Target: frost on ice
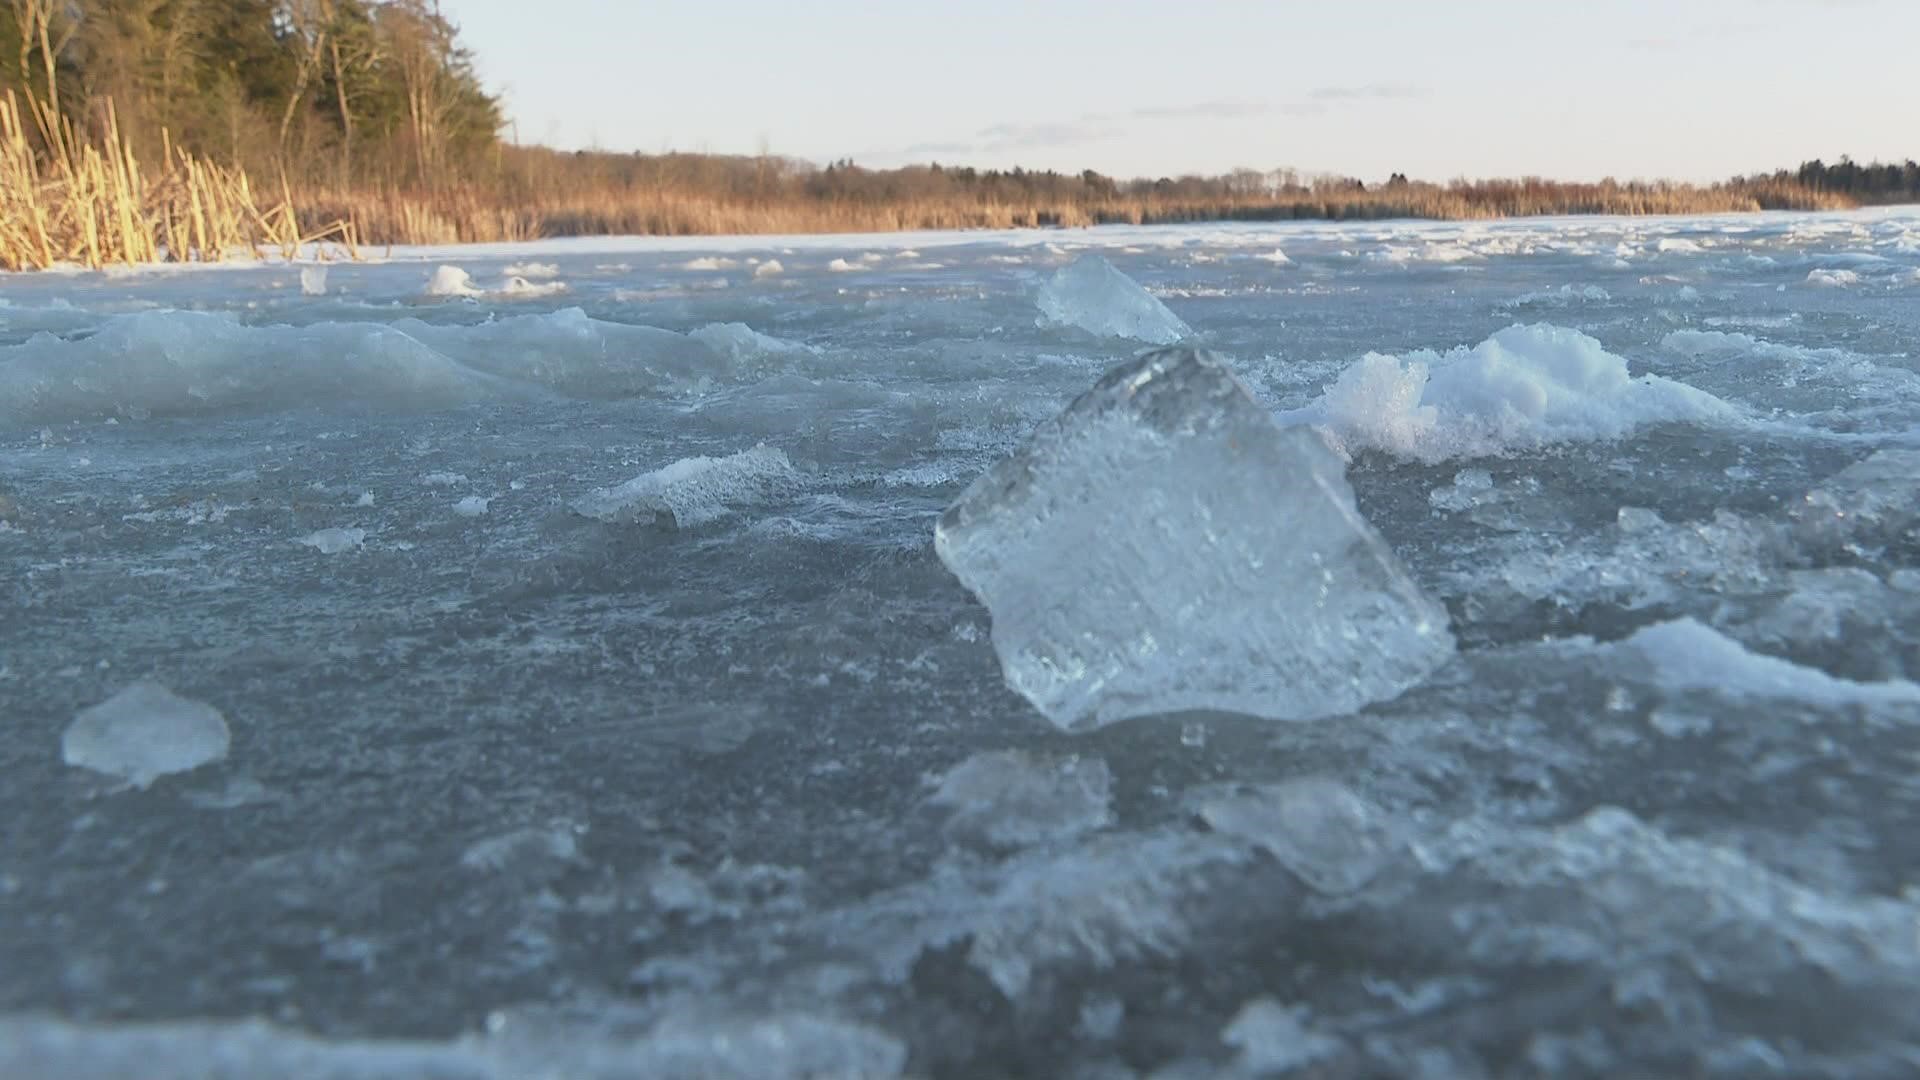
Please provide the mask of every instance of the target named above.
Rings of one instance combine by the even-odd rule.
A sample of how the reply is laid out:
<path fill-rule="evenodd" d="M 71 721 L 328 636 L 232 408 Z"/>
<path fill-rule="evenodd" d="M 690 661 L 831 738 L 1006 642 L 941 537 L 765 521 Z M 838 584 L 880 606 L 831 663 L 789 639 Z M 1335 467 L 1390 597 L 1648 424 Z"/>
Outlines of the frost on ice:
<path fill-rule="evenodd" d="M 992 638 L 1008 683 L 1062 729 L 1085 730 L 1135 716 L 1192 709 L 1220 709 L 1288 720 L 1344 713 L 1411 687 L 1452 653 L 1445 610 L 1425 596 L 1357 508 L 1338 456 L 1311 429 L 1278 427 L 1214 353 L 1182 348 L 1154 352 L 1114 369 L 1013 456 L 987 471 L 944 512 L 936 528 L 936 549 L 943 562 L 991 610 Z"/>
<path fill-rule="evenodd" d="M 62 737 L 62 754 L 65 764 L 121 778 L 137 787 L 146 788 L 158 778 L 222 760 L 228 753 L 230 734 L 222 715 L 211 706 L 178 696 L 155 682 L 143 681 L 132 684 L 104 702 L 79 712 Z"/>
<path fill-rule="evenodd" d="M 763 444 L 723 458 L 700 456 L 683 459 L 614 487 L 597 490 L 573 503 L 573 510 L 584 516 L 619 524 L 651 524 L 661 520 L 683 529 L 711 522 L 727 514 L 732 507 L 760 501 L 795 483 L 796 474 L 785 452 Z"/>
<path fill-rule="evenodd" d="M 1171 344 L 1191 336 L 1192 330 L 1157 299 L 1098 255 L 1086 255 L 1058 271 L 1040 290 L 1037 301 L 1045 323 L 1075 327 L 1098 336 L 1124 338 L 1155 344 Z"/>

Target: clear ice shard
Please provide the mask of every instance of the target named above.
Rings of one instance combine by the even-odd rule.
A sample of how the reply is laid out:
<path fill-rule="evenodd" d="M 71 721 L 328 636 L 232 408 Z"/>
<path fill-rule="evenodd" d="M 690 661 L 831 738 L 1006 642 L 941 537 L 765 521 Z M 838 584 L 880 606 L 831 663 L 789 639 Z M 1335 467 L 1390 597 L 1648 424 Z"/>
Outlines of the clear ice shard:
<path fill-rule="evenodd" d="M 934 538 L 941 561 L 990 609 L 993 643 L 1008 683 L 1062 730 L 1087 730 L 1135 716 L 1204 708 L 1298 721 L 1342 713 L 1400 694 L 1445 661 L 1454 649 L 1444 609 L 1424 594 L 1358 509 L 1338 455 L 1311 428 L 1278 426 L 1214 352 L 1178 347 L 1152 352 L 1112 370 L 1014 454 L 978 478 L 940 517 Z"/>
<path fill-rule="evenodd" d="M 1086 255 L 1060 270 L 1042 286 L 1036 299 L 1045 324 L 1073 326 L 1102 337 L 1126 338 L 1164 346 L 1191 336 L 1190 328 L 1154 296 L 1098 255 Z"/>
<path fill-rule="evenodd" d="M 180 697 L 158 683 L 143 681 L 134 683 L 102 703 L 80 711 L 62 735 L 62 753 L 65 764 L 117 777 L 143 789 L 162 776 L 186 771 L 226 758 L 231 734 L 219 711 L 206 704 Z"/>

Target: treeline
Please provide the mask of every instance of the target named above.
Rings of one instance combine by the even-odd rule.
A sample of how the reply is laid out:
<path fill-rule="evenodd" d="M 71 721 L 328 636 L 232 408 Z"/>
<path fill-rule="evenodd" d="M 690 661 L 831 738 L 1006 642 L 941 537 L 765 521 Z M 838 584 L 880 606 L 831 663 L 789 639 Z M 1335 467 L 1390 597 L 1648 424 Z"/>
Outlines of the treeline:
<path fill-rule="evenodd" d="M 1910 159 L 1901 164 L 1858 164 L 1845 156 L 1837 164 L 1828 165 L 1817 159 L 1803 164 L 1793 172 L 1779 171 L 1769 178 L 1776 182 L 1792 182 L 1813 191 L 1843 194 L 1859 203 L 1893 203 L 1920 202 L 1920 163 Z"/>
<path fill-rule="evenodd" d="M 1589 213 L 1639 214 L 1842 208 L 1866 202 L 1920 200 L 1920 166 L 1809 162 L 1798 169 L 1704 185 L 1625 181 L 1573 184 L 1536 178 L 1429 183 L 1397 174 L 1382 184 L 1288 169 L 1137 179 L 1080 173 L 926 165 L 871 170 L 846 159 L 823 165 L 770 155 L 570 153 L 503 140 L 502 115 L 436 0 L 0 0 L 0 267 L 172 257 L 220 257 L 228 246 L 292 245 L 321 233 L 347 241 L 439 243 L 566 235 L 845 231 L 1284 219 L 1467 218 Z"/>
<path fill-rule="evenodd" d="M 0 0 L 0 92 L 11 88 L 52 117 L 96 138 L 108 128 L 110 106 L 129 148 L 141 160 L 160 161 L 170 144 L 262 177 L 288 177 L 303 186 L 377 184 L 424 190 L 449 183 L 496 144 L 502 119 L 497 101 L 483 90 L 452 24 L 440 14 L 436 0 Z M 44 153 L 61 137 L 36 110 L 36 133 Z"/>

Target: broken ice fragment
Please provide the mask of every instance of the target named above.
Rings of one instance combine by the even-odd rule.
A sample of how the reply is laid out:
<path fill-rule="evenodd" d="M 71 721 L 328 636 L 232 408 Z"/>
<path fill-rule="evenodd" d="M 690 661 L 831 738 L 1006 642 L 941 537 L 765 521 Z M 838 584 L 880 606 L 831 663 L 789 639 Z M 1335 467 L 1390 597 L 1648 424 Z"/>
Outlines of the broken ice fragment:
<path fill-rule="evenodd" d="M 225 758 L 229 749 L 230 733 L 220 713 L 211 706 L 177 696 L 156 682 L 136 682 L 106 701 L 79 712 L 62 735 L 62 756 L 66 764 L 121 778 L 143 789 L 162 776 L 187 771 Z"/>
<path fill-rule="evenodd" d="M 1072 837 L 1109 825 L 1112 776 L 1105 762 L 1096 757 L 1071 757 L 1057 761 L 1039 760 L 1019 751 L 998 751 L 975 754 L 946 773 L 929 802 L 952 811 L 948 831 L 964 836 L 979 836 L 992 846 L 1009 848 Z"/>
<path fill-rule="evenodd" d="M 1046 323 L 1076 327 L 1098 336 L 1127 338 L 1154 344 L 1171 344 L 1191 335 L 1191 329 L 1160 301 L 1098 255 L 1088 255 L 1061 269 L 1041 288 L 1036 300 Z"/>
<path fill-rule="evenodd" d="M 1284 1006 L 1271 998 L 1261 997 L 1247 1003 L 1221 1033 L 1221 1041 L 1240 1050 L 1240 1067 L 1248 1074 L 1264 1075 L 1297 1069 L 1314 1061 L 1341 1053 L 1346 1047 L 1338 1038 L 1314 1031 L 1308 1025 L 1309 1010 L 1303 1006 Z"/>
<path fill-rule="evenodd" d="M 1273 785 L 1265 785 L 1239 790 L 1217 790 L 1197 795 L 1193 805 L 1200 818 L 1216 832 L 1248 842 L 1268 852 L 1314 890 L 1331 895 L 1352 892 L 1374 878 L 1392 857 L 1394 838 L 1380 811 L 1338 782 L 1320 778 L 1304 778 Z"/>
<path fill-rule="evenodd" d="M 366 535 L 365 530 L 357 528 L 342 528 L 337 527 L 319 530 L 303 537 L 296 542 L 301 545 L 311 547 L 326 555 L 337 554 L 362 546 Z"/>
<path fill-rule="evenodd" d="M 935 538 L 938 556 L 992 613 L 992 639 L 1008 683 L 1062 729 L 1085 730 L 1135 716 L 1195 709 L 1227 710 L 1280 719 L 1307 719 L 1347 712 L 1397 694 L 1421 680 L 1453 651 L 1445 611 L 1423 594 L 1356 507 L 1339 457 L 1308 427 L 1281 428 L 1249 395 L 1217 354 L 1181 347 L 1154 352 L 1112 370 L 1016 453 L 977 479 L 940 517 Z"/>
<path fill-rule="evenodd" d="M 680 529 L 704 524 L 726 515 L 731 507 L 758 502 L 797 482 L 794 470 L 785 452 L 763 444 L 723 458 L 700 456 L 685 458 L 611 488 L 599 489 L 571 504 L 578 514 L 617 524 L 649 524 L 664 518 Z"/>

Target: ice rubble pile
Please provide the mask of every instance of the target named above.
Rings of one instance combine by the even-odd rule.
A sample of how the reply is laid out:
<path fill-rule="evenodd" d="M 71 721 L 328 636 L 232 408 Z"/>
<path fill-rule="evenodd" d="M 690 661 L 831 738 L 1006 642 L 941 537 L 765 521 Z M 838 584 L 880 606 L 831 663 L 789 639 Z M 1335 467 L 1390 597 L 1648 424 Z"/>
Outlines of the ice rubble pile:
<path fill-rule="evenodd" d="M 1078 731 L 1138 715 L 1194 709 L 1220 709 L 1282 719 L 1304 719 L 1345 712 L 1404 691 L 1452 654 L 1447 615 L 1421 591 L 1357 508 L 1340 459 L 1312 429 L 1279 427 L 1214 353 L 1178 347 L 1156 351 L 1112 370 L 1016 453 L 981 476 L 941 515 L 935 537 L 939 557 L 993 613 L 992 639 L 1008 683 L 1059 727 Z"/>
<path fill-rule="evenodd" d="M 1546 324 L 1509 326 L 1476 346 L 1439 354 L 1426 349 L 1398 357 L 1371 352 L 1345 370 L 1316 402 L 1282 416 L 1284 421 L 1317 425 L 1344 451 L 1377 450 L 1430 463 L 1458 457 L 1484 456 L 1560 442 L 1618 439 L 1645 425 L 1664 422 L 1727 423 L 1740 417 L 1737 408 L 1703 391 L 1656 375 L 1629 376 L 1625 359 L 1604 350 L 1598 341 L 1578 331 Z"/>
<path fill-rule="evenodd" d="M 1097 336 L 1130 339 L 1155 344 L 1171 344 L 1191 336 L 1192 330 L 1160 301 L 1098 255 L 1086 255 L 1056 272 L 1040 289 L 1037 298 L 1043 325 L 1072 326 Z"/>
<path fill-rule="evenodd" d="M 722 458 L 699 456 L 682 459 L 613 487 L 596 490 L 571 504 L 580 515 L 616 524 L 668 524 L 686 529 L 713 521 L 729 513 L 732 507 L 757 503 L 793 487 L 799 478 L 785 452 L 763 444 Z"/>

